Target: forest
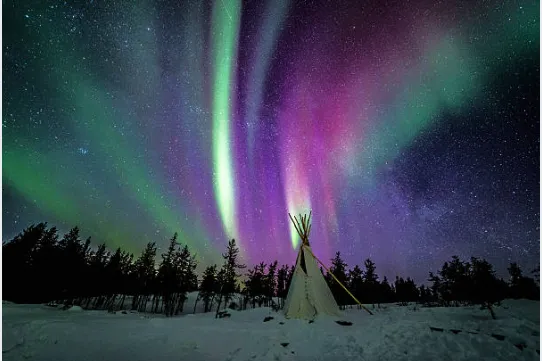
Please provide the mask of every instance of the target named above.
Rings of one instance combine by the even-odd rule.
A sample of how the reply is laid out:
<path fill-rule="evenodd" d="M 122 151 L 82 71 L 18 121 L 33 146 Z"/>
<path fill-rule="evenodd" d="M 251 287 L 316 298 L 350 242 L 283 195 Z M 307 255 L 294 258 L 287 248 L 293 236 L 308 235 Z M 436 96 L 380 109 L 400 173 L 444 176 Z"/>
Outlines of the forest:
<path fill-rule="evenodd" d="M 82 240 L 77 226 L 61 237 L 56 227 L 49 227 L 46 222 L 28 227 L 11 240 L 3 242 L 3 300 L 19 303 L 46 303 L 51 302 L 80 306 L 87 309 L 105 309 L 110 311 L 125 308 L 124 301 L 130 296 L 132 310 L 147 311 L 151 302 L 151 312 L 172 316 L 188 312 L 185 308 L 188 293 L 198 291 L 197 302 L 202 302 L 205 312 L 217 311 L 222 306 L 241 310 L 250 307 L 272 307 L 277 310 L 283 307 L 295 265 L 278 265 L 277 261 L 267 264 L 262 262 L 249 269 L 239 261 L 239 250 L 234 239 L 230 240 L 223 255 L 223 264 L 207 266 L 201 275 L 196 274 L 197 263 L 195 255 L 173 235 L 165 252 L 158 256 L 156 243 L 149 243 L 137 257 L 118 247 L 113 253 L 104 243 L 93 249 L 90 238 Z M 347 266 L 338 251 L 331 261 L 330 271 L 363 303 L 378 307 L 385 302 L 405 305 L 410 302 L 419 303 L 422 307 L 476 305 L 488 308 L 506 298 L 539 300 L 539 268 L 524 272 L 517 263 L 510 263 L 508 280 L 498 278 L 492 265 L 485 260 L 473 257 L 469 260 L 462 260 L 456 256 L 443 264 L 440 270 L 428 274 L 428 285 L 418 285 L 410 278 L 396 276 L 395 280 L 379 279 L 374 261 L 367 259 L 361 265 Z M 333 277 L 321 270 L 338 304 L 344 309 L 355 303 Z M 234 293 L 243 295 L 240 304 L 232 302 Z"/>

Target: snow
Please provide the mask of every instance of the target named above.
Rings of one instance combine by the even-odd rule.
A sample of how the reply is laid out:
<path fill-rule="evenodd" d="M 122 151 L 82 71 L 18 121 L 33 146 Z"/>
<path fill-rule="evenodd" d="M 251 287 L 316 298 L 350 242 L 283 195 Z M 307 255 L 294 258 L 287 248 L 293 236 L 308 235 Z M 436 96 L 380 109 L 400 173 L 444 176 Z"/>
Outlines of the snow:
<path fill-rule="evenodd" d="M 343 311 L 343 317 L 317 317 L 312 324 L 304 320 L 286 320 L 281 313 L 274 312 L 269 308 L 258 308 L 241 311 L 228 310 L 232 317 L 215 320 L 215 312 L 191 314 L 169 318 L 163 316 L 128 312 L 109 313 L 102 311 L 71 312 L 43 305 L 29 305 L 3 304 L 3 329 L 2 348 L 4 360 L 101 360 L 128 359 L 132 361 L 143 360 L 219 360 L 223 361 L 268 360 L 453 360 L 539 360 L 539 302 L 523 300 L 508 300 L 495 309 L 497 320 L 492 320 L 489 312 L 478 307 L 436 308 L 422 308 L 412 304 L 407 306 L 385 305 L 381 309 L 369 307 L 374 315 L 369 315 L 364 310 L 350 309 Z M 353 322 L 353 326 L 341 326 L 334 322 L 338 319 Z M 185 312 L 193 312 L 194 304 L 186 303 Z M 522 351 L 514 345 L 523 342 L 526 346 Z M 504 336 L 504 340 L 497 340 L 492 334 Z M 262 322 L 267 316 L 274 317 L 269 322 Z M 430 326 L 444 331 L 430 331 Z M 462 330 L 455 335 L 451 330 Z"/>

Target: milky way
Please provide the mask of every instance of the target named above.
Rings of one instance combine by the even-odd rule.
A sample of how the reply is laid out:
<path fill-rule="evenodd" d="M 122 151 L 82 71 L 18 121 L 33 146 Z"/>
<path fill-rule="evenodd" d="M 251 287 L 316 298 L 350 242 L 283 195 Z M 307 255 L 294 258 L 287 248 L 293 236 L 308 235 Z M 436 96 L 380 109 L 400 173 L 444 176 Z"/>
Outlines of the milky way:
<path fill-rule="evenodd" d="M 3 80 L 3 238 L 8 239 L 32 223 L 46 221 L 64 231 L 76 225 L 96 242 L 137 252 L 150 240 L 163 249 L 174 232 L 197 254 L 202 264 L 218 262 L 229 238 L 237 239 L 246 263 L 269 262 L 294 263 L 298 241 L 287 214 L 313 211 L 312 246 L 319 259 L 329 259 L 340 250 L 349 266 L 372 258 L 381 276 L 410 275 L 420 282 L 452 255 L 485 257 L 502 273 L 509 262 L 516 261 L 530 270 L 539 258 L 539 3 L 531 2 L 327 1 L 261 1 L 219 0 L 215 2 L 169 2 L 119 1 L 4 3 Z"/>

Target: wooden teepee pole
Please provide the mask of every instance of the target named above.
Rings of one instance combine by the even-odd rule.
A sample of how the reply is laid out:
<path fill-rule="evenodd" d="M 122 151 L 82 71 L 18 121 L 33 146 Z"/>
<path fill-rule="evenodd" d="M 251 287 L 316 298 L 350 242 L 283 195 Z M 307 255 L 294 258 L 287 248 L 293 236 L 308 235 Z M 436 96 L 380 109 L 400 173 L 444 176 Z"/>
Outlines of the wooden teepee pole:
<path fill-rule="evenodd" d="M 301 227 L 302 231 L 303 235 L 302 235 L 303 240 L 303 244 L 306 244 L 307 242 L 307 232 L 306 219 L 306 215 L 303 215 L 303 217 L 300 213 Z"/>
<path fill-rule="evenodd" d="M 294 222 L 295 216 L 292 218 L 291 214 L 289 212 L 288 214 L 299 236 L 302 237 L 302 234 L 300 230 L 297 225 L 297 223 L 295 220 Z"/>
<path fill-rule="evenodd" d="M 350 292 L 338 279 L 323 263 L 323 262 L 318 259 L 310 249 L 311 248 L 307 248 L 305 249 L 311 253 L 311 254 L 323 267 L 335 280 L 352 298 L 359 305 L 370 314 L 373 315 L 373 313 L 368 309 Z"/>

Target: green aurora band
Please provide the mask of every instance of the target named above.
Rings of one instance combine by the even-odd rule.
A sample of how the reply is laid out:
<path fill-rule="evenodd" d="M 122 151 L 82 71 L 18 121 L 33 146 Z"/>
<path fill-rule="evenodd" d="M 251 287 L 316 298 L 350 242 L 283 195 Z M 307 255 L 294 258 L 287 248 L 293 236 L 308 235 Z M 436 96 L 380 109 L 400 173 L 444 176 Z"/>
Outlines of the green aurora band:
<path fill-rule="evenodd" d="M 130 104 L 123 104 L 122 96 L 115 97 L 109 89 L 101 87 L 91 78 L 83 76 L 86 72 L 75 66 L 77 53 L 61 44 L 43 49 L 44 57 L 49 64 L 47 68 L 50 72 L 42 75 L 53 79 L 56 84 L 51 90 L 56 92 L 57 106 L 65 112 L 61 115 L 71 120 L 72 130 L 81 139 L 87 139 L 90 148 L 107 160 L 108 167 L 103 169 L 103 173 L 122 185 L 127 196 L 140 205 L 141 212 L 147 213 L 159 229 L 164 230 L 169 238 L 175 233 L 179 233 L 179 240 L 195 251 L 197 256 L 215 262 L 220 258 L 218 253 L 202 247 L 201 240 L 209 239 L 199 218 L 193 215 L 185 220 L 177 206 L 166 201 L 160 186 L 159 176 L 146 166 L 146 162 L 152 161 L 149 155 L 139 152 L 134 145 L 144 145 L 145 141 L 128 128 L 122 129 L 114 124 L 147 124 L 135 114 L 128 120 L 123 110 L 130 109 Z M 80 187 L 72 193 L 58 186 L 62 180 L 74 179 L 73 184 L 77 184 L 78 172 L 86 171 L 58 167 L 58 164 L 71 164 L 68 156 L 58 155 L 47 157 L 40 155 L 39 145 L 29 144 L 27 148 L 35 151 L 17 152 L 15 146 L 5 147 L 3 168 L 4 176 L 26 199 L 36 202 L 37 206 L 65 223 L 78 224 L 83 216 L 83 209 L 91 206 L 81 204 L 77 195 L 89 191 Z M 109 236 L 105 241 L 111 246 L 132 247 L 121 240 L 142 238 L 137 232 L 119 230 L 132 228 L 128 221 L 120 222 L 124 218 L 117 214 L 109 214 L 110 219 L 104 215 L 85 220 L 88 229 L 89 224 Z M 152 101 L 152 87 L 156 80 L 147 83 L 147 91 L 142 90 L 147 77 L 156 78 L 157 66 L 154 61 L 148 59 L 136 62 L 133 71 L 145 79 L 136 77 L 124 79 L 139 95 L 142 101 Z M 147 47 L 152 46 L 149 35 L 144 38 Z M 133 51 L 129 56 L 138 58 L 140 51 Z M 107 199 L 106 193 L 99 193 L 97 199 Z M 155 69 L 145 69 L 151 63 Z M 47 33 L 52 34 L 56 30 L 50 29 Z M 104 208 L 96 205 L 90 209 Z M 174 203 L 182 201 L 175 198 Z M 154 237 L 148 241 L 156 241 Z"/>
<path fill-rule="evenodd" d="M 233 100 L 232 94 L 234 69 L 236 62 L 236 57 L 241 9 L 241 3 L 237 0 L 219 0 L 214 3 L 212 15 L 213 84 L 212 97 L 213 138 L 213 153 L 214 187 L 218 208 L 226 234 L 230 239 L 237 236 L 235 213 L 234 174 L 232 156 L 232 147 L 230 133 L 231 104 Z"/>
<path fill-rule="evenodd" d="M 532 49 L 532 43 L 539 43 L 539 22 L 528 22 L 525 15 L 539 9 L 521 9 L 510 5 L 509 17 L 505 19 L 495 16 L 490 20 L 506 25 L 496 29 L 494 39 L 486 40 L 482 43 L 475 43 L 469 47 L 457 45 L 467 43 L 457 39 L 462 35 L 453 32 L 443 36 L 439 42 L 428 49 L 418 68 L 410 72 L 405 78 L 399 92 L 394 100 L 384 113 L 383 118 L 368 132 L 369 136 L 360 146 L 357 153 L 347 165 L 347 172 L 352 177 L 361 177 L 352 171 L 358 167 L 362 168 L 361 182 L 370 188 L 376 183 L 375 172 L 386 162 L 393 160 L 425 130 L 435 123 L 444 111 L 457 114 L 474 98 L 481 95 L 491 72 L 498 70 L 485 66 L 482 59 L 499 59 L 503 62 L 511 59 L 502 52 L 503 47 L 489 46 L 499 42 L 515 46 L 509 50 L 517 58 L 521 53 Z"/>

